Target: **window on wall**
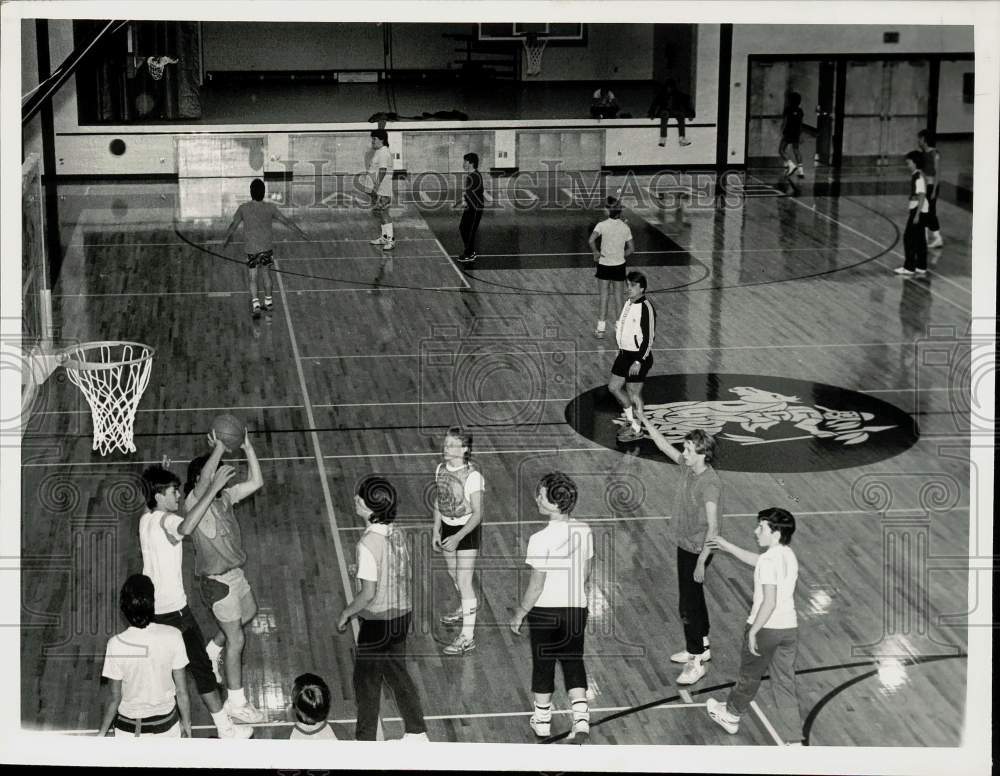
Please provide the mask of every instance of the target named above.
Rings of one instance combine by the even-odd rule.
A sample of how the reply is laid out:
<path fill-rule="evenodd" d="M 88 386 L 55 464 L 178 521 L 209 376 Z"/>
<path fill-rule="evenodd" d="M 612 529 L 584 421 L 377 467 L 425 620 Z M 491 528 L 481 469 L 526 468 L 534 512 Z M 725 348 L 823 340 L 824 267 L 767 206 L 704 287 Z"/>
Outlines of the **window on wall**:
<path fill-rule="evenodd" d="M 962 95 L 963 103 L 969 104 L 973 104 L 975 92 L 974 85 L 974 72 L 964 73 L 962 81 Z"/>

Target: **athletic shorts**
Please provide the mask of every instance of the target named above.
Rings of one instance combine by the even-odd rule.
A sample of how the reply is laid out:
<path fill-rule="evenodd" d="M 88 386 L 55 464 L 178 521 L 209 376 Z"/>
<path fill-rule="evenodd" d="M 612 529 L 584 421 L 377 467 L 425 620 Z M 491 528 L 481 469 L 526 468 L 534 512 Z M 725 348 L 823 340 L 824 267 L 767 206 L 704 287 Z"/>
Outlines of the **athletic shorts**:
<path fill-rule="evenodd" d="M 200 579 L 203 600 L 208 605 L 219 622 L 241 621 L 254 610 L 254 599 L 252 590 L 241 568 L 236 568 L 219 575 L 210 575 Z"/>
<path fill-rule="evenodd" d="M 273 265 L 273 249 L 268 250 L 253 254 L 247 254 L 247 267 L 253 269 L 259 266 L 266 267 Z"/>
<path fill-rule="evenodd" d="M 374 212 L 379 213 L 388 210 L 391 204 L 391 197 L 379 195 L 374 192 L 370 192 L 371 202 L 371 207 Z"/>
<path fill-rule="evenodd" d="M 625 378 L 625 383 L 641 383 L 643 382 L 653 363 L 653 358 L 650 353 L 642 362 L 638 374 L 632 376 L 629 371 L 636 358 L 637 353 L 633 351 L 619 351 L 612 368 L 612 374 L 616 376 Z"/>
<path fill-rule="evenodd" d="M 595 277 L 602 280 L 617 281 L 625 281 L 626 277 L 626 263 L 622 263 L 617 265 L 607 265 L 599 263 L 596 268 Z"/>
<path fill-rule="evenodd" d="M 481 534 L 482 522 L 461 539 L 456 550 L 479 550 L 481 545 Z M 442 520 L 441 525 L 441 539 L 443 540 L 459 532 L 465 526 L 461 525 L 450 525 Z"/>

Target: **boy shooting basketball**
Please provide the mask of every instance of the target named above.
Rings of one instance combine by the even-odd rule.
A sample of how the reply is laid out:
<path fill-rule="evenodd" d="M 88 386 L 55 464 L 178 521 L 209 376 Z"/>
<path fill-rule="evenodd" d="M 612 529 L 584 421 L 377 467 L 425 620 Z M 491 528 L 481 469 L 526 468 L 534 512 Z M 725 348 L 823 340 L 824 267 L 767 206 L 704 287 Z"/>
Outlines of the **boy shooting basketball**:
<path fill-rule="evenodd" d="M 254 179 L 250 184 L 251 201 L 242 203 L 237 209 L 229 226 L 223 245 L 223 251 L 227 247 L 240 223 L 244 225 L 245 246 L 249 279 L 249 288 L 251 299 L 251 311 L 254 318 L 259 317 L 261 310 L 258 281 L 258 267 L 263 268 L 263 283 L 264 289 L 263 308 L 266 312 L 273 308 L 271 269 L 273 265 L 274 243 L 272 229 L 275 219 L 296 232 L 307 242 L 310 238 L 289 218 L 282 213 L 274 203 L 264 202 L 265 186 L 261 179 Z"/>
<path fill-rule="evenodd" d="M 219 624 L 219 630 L 207 645 L 206 650 L 218 680 L 225 680 L 227 690 L 226 709 L 230 716 L 243 722 L 256 723 L 264 721 L 264 715 L 247 700 L 243 686 L 242 655 L 245 642 L 244 628 L 257 614 L 257 602 L 243 570 L 247 557 L 242 541 L 240 526 L 234 512 L 234 506 L 260 489 L 263 483 L 260 465 L 248 432 L 244 432 L 243 449 L 248 460 L 249 476 L 246 480 L 224 488 L 219 492 L 201 518 L 193 522 L 190 533 L 196 550 L 195 572 L 201 582 L 202 594 Z M 208 438 L 213 448 L 211 454 L 197 457 L 190 462 L 187 475 L 185 506 L 192 510 L 211 490 L 225 446 L 211 431 Z M 218 667 L 223 662 L 224 671 Z"/>

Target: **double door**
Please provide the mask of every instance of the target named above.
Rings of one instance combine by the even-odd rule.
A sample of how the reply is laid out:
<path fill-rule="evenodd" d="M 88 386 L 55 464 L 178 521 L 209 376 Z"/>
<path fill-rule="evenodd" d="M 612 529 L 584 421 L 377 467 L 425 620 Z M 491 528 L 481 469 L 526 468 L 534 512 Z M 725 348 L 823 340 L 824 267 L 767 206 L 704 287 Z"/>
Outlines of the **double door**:
<path fill-rule="evenodd" d="M 747 165 L 772 164 L 776 161 L 786 94 L 794 90 L 801 95 L 805 129 L 802 134 L 801 151 L 805 158 L 813 157 L 820 165 L 838 166 L 842 164 L 899 164 L 903 154 L 916 147 L 916 133 L 928 125 L 931 88 L 931 68 L 928 59 L 855 59 L 842 55 L 833 57 L 784 59 L 757 57 L 751 58 L 747 135 Z"/>
<path fill-rule="evenodd" d="M 916 147 L 918 131 L 927 126 L 930 88 L 930 66 L 927 60 L 846 61 L 841 159 L 846 163 L 873 163 L 877 165 L 902 165 L 902 155 Z"/>

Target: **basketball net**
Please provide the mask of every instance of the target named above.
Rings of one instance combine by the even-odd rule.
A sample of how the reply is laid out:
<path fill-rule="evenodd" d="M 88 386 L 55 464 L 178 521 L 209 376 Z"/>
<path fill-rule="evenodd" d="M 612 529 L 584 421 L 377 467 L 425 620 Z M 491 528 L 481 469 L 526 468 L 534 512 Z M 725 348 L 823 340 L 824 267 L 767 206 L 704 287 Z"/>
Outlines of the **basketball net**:
<path fill-rule="evenodd" d="M 180 60 L 166 56 L 162 56 L 158 58 L 148 57 L 146 60 L 147 67 L 151 76 L 154 80 L 160 80 L 163 75 L 164 69 L 167 64 L 176 64 Z"/>
<path fill-rule="evenodd" d="M 543 54 L 547 43 L 547 38 L 540 38 L 536 35 L 527 35 L 522 38 L 526 59 L 526 74 L 529 76 L 538 76 L 541 72 Z"/>
<path fill-rule="evenodd" d="M 67 350 L 62 365 L 66 370 L 70 381 L 81 389 L 90 405 L 94 430 L 92 449 L 106 455 L 116 448 L 124 453 L 134 453 L 136 449 L 133 440 L 133 427 L 138 404 L 148 384 L 154 349 L 138 343 L 105 341 L 80 344 Z"/>

